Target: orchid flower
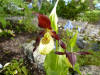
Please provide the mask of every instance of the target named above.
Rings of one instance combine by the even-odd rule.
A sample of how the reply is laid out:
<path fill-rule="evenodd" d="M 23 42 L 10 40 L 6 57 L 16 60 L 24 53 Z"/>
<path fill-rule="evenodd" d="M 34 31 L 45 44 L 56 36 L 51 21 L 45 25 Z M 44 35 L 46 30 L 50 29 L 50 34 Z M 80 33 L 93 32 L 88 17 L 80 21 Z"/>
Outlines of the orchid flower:
<path fill-rule="evenodd" d="M 69 61 L 72 65 L 74 67 L 75 64 L 77 59 L 76 55 L 87 55 L 92 53 L 81 51 L 83 52 L 55 52 L 56 54 L 61 55 L 66 55 L 66 59 L 67 57 Z"/>
<path fill-rule="evenodd" d="M 49 54 L 54 49 L 54 39 L 55 39 L 59 41 L 59 43 L 63 49 L 66 49 L 66 47 L 65 44 L 60 40 L 59 36 L 56 34 L 56 32 L 52 30 L 50 19 L 47 16 L 43 15 L 42 14 L 36 13 L 37 18 L 38 17 L 38 26 L 45 29 L 39 33 L 39 35 L 36 40 L 35 47 L 34 46 L 33 53 L 36 50 L 37 46 L 39 46 L 39 52 L 40 52 L 40 54 L 46 55 L 45 54 Z M 41 38 L 42 37 L 42 38 Z M 40 39 L 41 38 L 41 39 Z"/>
<path fill-rule="evenodd" d="M 39 45 L 39 50 L 40 54 L 41 54 L 45 55 L 50 53 L 54 48 L 55 47 L 54 44 L 54 39 L 59 41 L 60 46 L 65 50 L 65 52 L 60 52 L 56 51 L 55 53 L 59 55 L 66 55 L 66 57 L 67 57 L 69 61 L 72 65 L 73 67 L 75 65 L 77 57 L 76 59 L 76 55 L 86 55 L 91 53 L 87 52 L 83 52 L 85 51 L 81 52 L 67 52 L 69 51 L 66 52 L 66 45 L 64 44 L 56 33 L 56 32 L 52 30 L 51 23 L 48 17 L 44 15 L 37 13 L 36 14 L 38 18 L 38 26 L 42 28 L 44 28 L 44 30 L 39 33 L 39 35 L 36 40 L 35 46 L 33 50 L 33 53 L 37 48 Z"/>

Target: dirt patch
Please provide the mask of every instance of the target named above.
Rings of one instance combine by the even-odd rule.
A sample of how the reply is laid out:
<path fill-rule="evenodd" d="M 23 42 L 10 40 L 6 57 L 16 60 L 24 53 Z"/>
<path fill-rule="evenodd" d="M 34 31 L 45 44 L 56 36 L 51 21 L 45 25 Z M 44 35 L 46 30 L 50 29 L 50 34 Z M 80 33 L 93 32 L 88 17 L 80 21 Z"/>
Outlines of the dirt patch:
<path fill-rule="evenodd" d="M 23 55 L 21 45 L 26 42 L 35 38 L 34 34 L 35 36 L 35 33 L 30 34 L 28 33 L 21 33 L 23 34 L 15 35 L 17 36 L 12 39 L 0 39 L 1 40 L 0 45 L 0 63 L 3 64 L 4 64 L 10 61 L 15 58 L 16 59 L 23 58 L 24 57 L 24 53 Z"/>

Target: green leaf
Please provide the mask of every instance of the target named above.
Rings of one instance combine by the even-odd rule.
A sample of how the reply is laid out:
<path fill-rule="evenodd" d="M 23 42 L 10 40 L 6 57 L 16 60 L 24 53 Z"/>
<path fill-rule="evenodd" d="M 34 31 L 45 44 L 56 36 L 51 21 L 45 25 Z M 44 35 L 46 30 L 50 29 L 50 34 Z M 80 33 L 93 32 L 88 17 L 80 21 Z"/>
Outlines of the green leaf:
<path fill-rule="evenodd" d="M 24 75 L 28 75 L 28 71 L 24 65 L 22 68 L 21 68 L 24 74 Z"/>
<path fill-rule="evenodd" d="M 46 75 L 67 75 L 68 71 L 68 67 L 70 67 L 71 66 L 68 60 L 65 55 L 57 55 L 54 53 L 54 49 L 50 54 L 47 55 L 45 60 L 44 65 L 46 71 Z M 61 48 L 59 48 L 59 51 L 63 51 L 63 49 Z"/>
<path fill-rule="evenodd" d="M 76 63 L 74 67 L 75 72 L 76 71 L 81 75 L 82 75 L 79 68 L 80 68 L 78 63 Z"/>
<path fill-rule="evenodd" d="M 2 23 L 2 27 L 5 28 L 6 28 L 6 21 L 4 17 L 0 17 L 0 22 Z"/>
<path fill-rule="evenodd" d="M 57 0 L 57 1 L 49 17 L 50 19 L 52 28 L 57 32 L 58 32 L 58 28 L 57 24 L 58 20 L 56 12 L 56 8 L 59 0 Z"/>
<path fill-rule="evenodd" d="M 67 48 L 68 46 L 68 51 L 69 49 L 72 53 L 73 51 L 74 46 L 75 48 L 77 38 L 78 32 L 76 32 L 69 42 Z"/>

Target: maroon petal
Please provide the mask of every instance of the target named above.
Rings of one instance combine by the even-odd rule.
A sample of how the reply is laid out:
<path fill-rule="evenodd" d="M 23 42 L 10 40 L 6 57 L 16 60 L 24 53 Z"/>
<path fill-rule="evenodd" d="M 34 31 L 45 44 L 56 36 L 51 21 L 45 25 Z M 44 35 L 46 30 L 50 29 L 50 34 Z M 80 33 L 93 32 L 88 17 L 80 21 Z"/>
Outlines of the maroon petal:
<path fill-rule="evenodd" d="M 87 55 L 92 54 L 90 52 L 86 52 L 82 51 L 83 52 L 77 52 L 78 54 L 83 55 Z"/>
<path fill-rule="evenodd" d="M 57 40 L 60 40 L 60 38 L 56 33 L 55 31 L 51 31 L 51 36 Z"/>
<path fill-rule="evenodd" d="M 60 40 L 59 42 L 61 47 L 64 49 L 66 49 L 66 45 Z"/>
<path fill-rule="evenodd" d="M 40 37 L 37 37 L 36 42 L 34 47 L 33 52 L 37 49 L 37 45 L 38 46 L 40 41 Z"/>
<path fill-rule="evenodd" d="M 44 29 L 43 32 L 42 30 L 39 34 L 40 38 L 42 36 L 43 37 L 45 33 Z"/>
<path fill-rule="evenodd" d="M 55 54 L 62 55 L 66 54 L 63 52 L 57 52 L 56 50 Z"/>
<path fill-rule="evenodd" d="M 45 31 L 41 31 L 39 34 L 39 35 L 36 39 L 36 43 L 35 41 L 33 52 L 37 49 L 37 45 L 38 46 L 40 41 L 40 37 L 43 37 L 45 33 Z"/>
<path fill-rule="evenodd" d="M 36 47 L 34 47 L 33 52 L 38 48 Z"/>
<path fill-rule="evenodd" d="M 57 35 L 55 31 L 51 31 L 51 33 L 52 37 L 56 39 L 56 40 L 60 40 L 59 41 L 60 46 L 64 49 L 66 49 L 66 45 L 61 41 L 59 36 Z"/>
<path fill-rule="evenodd" d="M 51 27 L 51 23 L 49 18 L 47 16 L 40 14 L 36 15 L 38 16 L 38 20 L 39 24 L 38 23 L 39 27 L 43 28 L 52 29 Z"/>
<path fill-rule="evenodd" d="M 76 62 L 76 54 L 68 52 L 66 54 L 66 58 L 67 56 L 69 61 L 72 65 L 73 66 L 74 66 Z"/>

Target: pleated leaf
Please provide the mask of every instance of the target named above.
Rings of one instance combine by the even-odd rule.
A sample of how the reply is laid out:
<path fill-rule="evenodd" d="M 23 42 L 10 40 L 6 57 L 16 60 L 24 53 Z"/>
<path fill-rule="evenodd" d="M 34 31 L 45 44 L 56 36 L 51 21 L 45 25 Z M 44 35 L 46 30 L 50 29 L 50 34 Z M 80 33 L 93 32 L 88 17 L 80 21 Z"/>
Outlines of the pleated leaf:
<path fill-rule="evenodd" d="M 57 32 L 58 32 L 58 28 L 57 24 L 58 20 L 56 12 L 56 8 L 59 0 L 57 0 L 57 1 L 52 11 L 51 12 L 50 16 L 49 16 L 51 23 L 52 28 Z"/>
<path fill-rule="evenodd" d="M 51 53 L 47 55 L 45 60 L 44 65 L 46 71 L 46 75 L 67 75 L 68 71 L 68 67 L 71 67 L 71 65 L 69 61 L 68 60 L 67 58 L 66 60 L 66 55 L 58 55 L 54 53 L 54 51 L 51 52 Z M 64 50 L 60 47 L 59 51 L 60 49 L 60 52 Z"/>

